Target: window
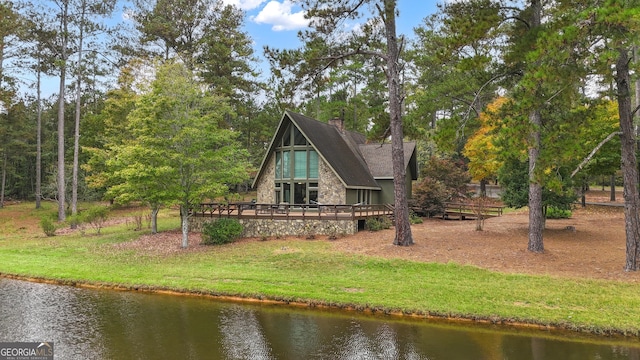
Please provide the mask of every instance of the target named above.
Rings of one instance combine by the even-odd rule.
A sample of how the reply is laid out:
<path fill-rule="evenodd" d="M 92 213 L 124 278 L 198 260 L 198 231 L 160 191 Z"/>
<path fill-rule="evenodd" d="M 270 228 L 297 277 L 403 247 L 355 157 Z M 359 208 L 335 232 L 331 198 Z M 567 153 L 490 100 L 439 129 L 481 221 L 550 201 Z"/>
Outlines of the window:
<path fill-rule="evenodd" d="M 309 172 L 308 177 L 311 179 L 317 179 L 318 177 L 318 154 L 313 150 L 309 150 L 308 155 L 309 153 L 309 167 L 308 165 Z"/>
<path fill-rule="evenodd" d="M 291 184 L 289 183 L 284 183 L 282 184 L 283 188 L 283 196 L 282 201 L 278 201 L 278 203 L 281 202 L 285 202 L 289 203 L 290 201 L 291 188 Z"/>
<path fill-rule="evenodd" d="M 289 126 L 285 132 L 283 137 L 282 142 L 283 147 L 287 147 L 291 145 L 291 126 Z"/>
<path fill-rule="evenodd" d="M 359 204 L 369 204 L 371 200 L 371 190 L 369 190 L 359 189 L 357 192 L 357 199 Z"/>
<path fill-rule="evenodd" d="M 307 150 L 296 150 L 294 153 L 294 162 L 295 160 L 294 169 L 294 178 L 299 179 L 307 178 Z"/>
<path fill-rule="evenodd" d="M 282 153 L 282 160 L 283 166 L 282 175 L 282 179 L 290 178 L 290 166 L 289 157 L 290 153 L 289 151 L 285 151 L 283 152 Z"/>
<path fill-rule="evenodd" d="M 307 145 L 307 143 L 306 139 L 302 133 L 298 129 L 294 127 L 294 145 L 298 146 L 299 145 Z"/>
<path fill-rule="evenodd" d="M 297 204 L 304 204 L 308 203 L 307 198 L 307 183 L 301 182 L 297 182 L 299 183 L 295 183 L 294 192 L 294 203 Z"/>
<path fill-rule="evenodd" d="M 302 133 L 295 126 L 289 126 L 285 132 L 279 146 L 275 150 L 275 197 L 276 203 L 285 202 L 293 204 L 309 204 L 311 200 L 316 202 L 318 198 L 318 179 L 319 175 L 318 154 L 308 142 Z"/>
<path fill-rule="evenodd" d="M 275 172 L 275 178 L 277 179 L 281 179 L 282 177 L 282 152 L 276 152 L 275 157 L 276 155 Z"/>

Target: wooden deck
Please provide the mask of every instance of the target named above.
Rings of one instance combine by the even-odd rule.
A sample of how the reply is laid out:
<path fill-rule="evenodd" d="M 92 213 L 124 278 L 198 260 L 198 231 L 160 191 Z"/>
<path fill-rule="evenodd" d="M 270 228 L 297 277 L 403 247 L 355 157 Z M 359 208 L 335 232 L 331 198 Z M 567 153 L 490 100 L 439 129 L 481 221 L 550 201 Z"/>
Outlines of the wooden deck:
<path fill-rule="evenodd" d="M 200 217 L 211 217 L 216 218 L 225 217 L 229 218 L 258 219 L 291 220 L 301 219 L 328 220 L 357 220 L 366 219 L 372 217 L 389 216 L 393 215 L 393 207 L 389 205 L 376 204 L 374 205 L 364 205 L 298 204 L 288 204 L 284 203 L 278 204 L 236 203 L 225 204 L 223 203 L 203 203 L 190 208 L 189 216 Z"/>
<path fill-rule="evenodd" d="M 442 219 L 447 219 L 456 218 L 460 220 L 471 219 L 477 219 L 478 217 L 487 218 L 501 216 L 504 208 L 503 206 L 487 205 L 482 205 L 463 203 L 446 203 L 445 208 L 442 214 Z"/>

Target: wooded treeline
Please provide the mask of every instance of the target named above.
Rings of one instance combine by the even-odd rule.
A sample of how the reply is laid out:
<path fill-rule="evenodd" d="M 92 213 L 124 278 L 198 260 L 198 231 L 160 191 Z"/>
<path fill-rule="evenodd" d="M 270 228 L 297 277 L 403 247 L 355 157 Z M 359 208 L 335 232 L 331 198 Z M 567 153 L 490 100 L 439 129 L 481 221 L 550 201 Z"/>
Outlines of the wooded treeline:
<path fill-rule="evenodd" d="M 154 210 L 183 196 L 182 205 L 203 196 L 223 193 L 231 181 L 249 184 L 248 174 L 260 161 L 285 108 L 325 121 L 341 115 L 348 129 L 365 133 L 371 141 L 416 139 L 422 164 L 447 157 L 481 182 L 497 181 L 507 188 L 504 200 L 511 206 L 530 206 L 529 251 L 543 252 L 544 212 L 548 205 L 567 206 L 593 177 L 623 174 L 627 228 L 627 270 L 637 270 L 640 263 L 640 206 L 638 198 L 637 121 L 640 86 L 638 79 L 638 35 L 640 28 L 639 0 L 517 1 L 475 0 L 443 3 L 435 14 L 428 14 L 413 34 L 396 34 L 396 0 L 302 0 L 312 25 L 300 33 L 301 48 L 286 51 L 271 45 L 256 55 L 250 35 L 243 31 L 244 12 L 216 0 L 136 0 L 127 12 L 129 21 L 110 21 L 123 5 L 114 0 L 43 0 L 37 4 L 0 1 L 0 33 L 0 163 L 2 170 L 0 205 L 8 199 L 51 199 L 59 201 L 59 220 L 76 211 L 77 200 L 146 201 Z M 145 186 L 161 173 L 142 175 L 145 169 L 165 170 L 187 166 L 181 163 L 121 161 L 141 158 L 135 151 L 146 152 L 146 159 L 165 159 L 171 154 L 161 152 L 162 146 L 189 150 L 221 139 L 202 139 L 203 144 L 169 144 L 147 139 L 173 139 L 170 129 L 184 128 L 197 119 L 223 135 L 238 156 L 246 160 L 243 176 L 216 179 L 225 186 L 180 196 Z M 175 123 L 177 104 L 170 105 L 166 93 L 178 89 L 197 106 L 183 109 L 183 123 Z M 59 79 L 59 93 L 47 98 L 40 98 L 43 77 Z M 401 245 L 411 244 L 411 232 L 402 226 L 395 239 Z M 260 69 L 259 54 L 268 59 L 269 69 Z M 182 79 L 184 86 L 174 88 L 171 77 Z M 398 182 L 405 177 L 397 171 Z M 346 28 L 350 21 L 359 25 Z"/>

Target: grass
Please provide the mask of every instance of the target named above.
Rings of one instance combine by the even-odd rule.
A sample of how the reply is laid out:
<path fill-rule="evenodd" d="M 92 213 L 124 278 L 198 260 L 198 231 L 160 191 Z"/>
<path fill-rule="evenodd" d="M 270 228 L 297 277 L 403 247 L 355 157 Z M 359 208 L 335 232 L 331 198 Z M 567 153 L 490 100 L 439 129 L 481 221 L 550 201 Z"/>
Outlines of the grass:
<path fill-rule="evenodd" d="M 521 323 L 553 326 L 580 331 L 608 334 L 640 335 L 640 289 L 636 284 L 610 281 L 565 279 L 542 276 L 504 274 L 467 266 L 406 261 L 343 254 L 333 250 L 329 241 L 287 240 L 272 240 L 212 247 L 204 252 L 181 252 L 168 256 L 158 256 L 117 248 L 112 244 L 134 240 L 147 231 L 134 232 L 130 223 L 103 228 L 101 236 L 75 233 L 46 238 L 38 226 L 40 216 L 50 216 L 55 210 L 49 203 L 43 210 L 33 210 L 33 204 L 18 204 L 0 210 L 0 274 L 94 284 L 118 285 L 130 288 L 157 289 L 263 299 L 352 308 L 361 310 L 412 314 L 421 316 L 458 317 L 494 322 Z M 163 211 L 159 220 L 160 230 L 177 229 L 179 224 L 176 214 Z M 127 216 L 125 209 L 115 212 L 115 216 Z"/>

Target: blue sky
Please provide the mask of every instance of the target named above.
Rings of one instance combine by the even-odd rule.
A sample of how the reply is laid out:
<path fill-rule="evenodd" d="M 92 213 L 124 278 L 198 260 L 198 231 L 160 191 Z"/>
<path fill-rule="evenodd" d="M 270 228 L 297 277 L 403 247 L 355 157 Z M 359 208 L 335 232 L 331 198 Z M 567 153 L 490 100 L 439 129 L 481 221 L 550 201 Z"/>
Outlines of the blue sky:
<path fill-rule="evenodd" d="M 254 42 L 255 54 L 262 59 L 264 45 L 279 49 L 299 47 L 300 43 L 297 38 L 297 32 L 307 27 L 308 23 L 305 19 L 301 7 L 290 0 L 221 0 L 225 3 L 235 5 L 246 12 L 245 29 Z M 398 0 L 399 16 L 397 20 L 397 31 L 399 35 L 403 34 L 410 38 L 414 36 L 413 29 L 423 23 L 423 19 L 436 11 L 437 0 Z M 263 64 L 263 76 L 269 76 L 265 73 L 267 65 Z"/>
<path fill-rule="evenodd" d="M 302 10 L 294 1 L 286 0 L 222 0 L 223 2 L 237 6 L 247 13 L 245 24 L 246 29 L 256 43 L 256 49 L 261 49 L 266 45 L 277 48 L 292 48 L 299 45 L 296 36 L 298 31 L 305 28 L 307 24 Z M 424 18 L 436 11 L 436 0 L 398 0 L 400 15 L 397 19 L 398 34 L 404 34 L 409 37 L 413 37 L 413 28 L 421 24 Z"/>
<path fill-rule="evenodd" d="M 295 48 L 300 46 L 296 33 L 307 26 L 301 7 L 290 0 L 220 0 L 225 3 L 232 4 L 240 8 L 246 12 L 245 29 L 254 42 L 255 55 L 259 58 L 263 59 L 263 47 L 268 46 L 279 49 L 288 48 Z M 414 36 L 412 29 L 422 24 L 424 18 L 436 11 L 437 0 L 397 0 L 400 14 L 397 20 L 397 31 L 399 35 L 403 34 L 410 38 Z M 46 79 L 44 86 L 44 97 L 57 92 L 56 79 Z M 119 10 L 111 21 L 115 22 L 126 21 L 126 16 Z M 264 61 L 260 66 L 264 79 L 268 77 L 268 65 Z M 48 2 L 45 0 L 37 0 L 37 2 Z M 350 25 L 356 27 L 356 23 Z"/>

